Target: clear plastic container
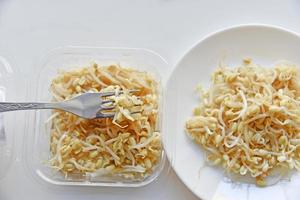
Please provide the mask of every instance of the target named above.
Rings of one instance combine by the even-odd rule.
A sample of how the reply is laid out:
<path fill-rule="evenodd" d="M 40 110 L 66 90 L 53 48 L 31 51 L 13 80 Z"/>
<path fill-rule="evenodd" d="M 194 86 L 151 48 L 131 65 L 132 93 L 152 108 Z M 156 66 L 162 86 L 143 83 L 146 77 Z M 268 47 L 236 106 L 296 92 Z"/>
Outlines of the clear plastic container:
<path fill-rule="evenodd" d="M 157 80 L 160 81 L 161 77 L 157 69 L 166 67 L 167 63 L 158 55 L 148 50 L 142 49 L 112 48 L 71 47 L 59 48 L 52 51 L 45 57 L 39 65 L 40 71 L 38 75 L 38 80 L 32 83 L 35 94 L 31 95 L 37 97 L 33 100 L 41 102 L 47 102 L 51 101 L 51 96 L 49 91 L 49 87 L 52 79 L 57 75 L 58 70 L 66 70 L 89 65 L 94 62 L 100 65 L 118 64 L 121 66 L 129 66 L 140 70 L 149 72 L 154 74 Z M 37 110 L 28 117 L 28 124 L 25 149 L 25 162 L 28 169 L 34 177 L 41 179 L 49 183 L 60 185 L 110 186 L 127 187 L 137 187 L 145 185 L 151 182 L 157 178 L 164 168 L 166 159 L 165 152 L 162 150 L 161 160 L 158 164 L 153 174 L 142 180 L 129 180 L 122 178 L 110 178 L 106 177 L 98 178 L 85 177 L 71 178 L 66 179 L 63 175 L 52 169 L 44 162 L 50 159 L 50 137 L 49 128 L 45 127 L 45 122 L 51 114 L 51 110 Z M 160 106 L 160 129 L 161 131 L 162 114 L 162 100 Z M 163 142 L 165 138 L 162 132 Z M 160 100 L 164 99 L 161 96 Z"/>
<path fill-rule="evenodd" d="M 13 152 L 14 146 L 14 137 L 16 130 L 16 112 L 8 112 L 6 113 L 0 113 L 0 179 L 2 179 L 7 173 L 14 156 Z M 16 94 L 17 89 L 16 84 L 17 77 L 17 73 L 13 70 L 9 64 L 6 59 L 0 56 L 0 101 L 16 101 L 16 99 L 19 99 L 17 93 Z M 26 88 L 24 85 L 24 90 Z"/>

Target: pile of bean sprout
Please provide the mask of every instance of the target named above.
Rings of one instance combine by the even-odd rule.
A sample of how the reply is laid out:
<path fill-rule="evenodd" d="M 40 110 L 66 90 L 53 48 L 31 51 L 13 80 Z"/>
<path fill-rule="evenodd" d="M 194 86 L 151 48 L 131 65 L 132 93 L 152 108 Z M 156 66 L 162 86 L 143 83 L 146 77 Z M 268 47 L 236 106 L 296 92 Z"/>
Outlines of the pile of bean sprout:
<path fill-rule="evenodd" d="M 222 166 L 226 171 L 244 176 L 249 175 L 255 179 L 257 185 L 262 186 L 267 185 L 266 179 L 275 169 L 288 170 L 296 169 L 300 171 L 300 75 L 298 70 L 295 65 L 287 63 L 279 63 L 271 68 L 266 68 L 252 63 L 248 58 L 242 66 L 234 68 L 220 67 L 212 74 L 212 83 L 207 92 L 200 88 L 201 100 L 200 105 L 195 108 L 193 116 L 186 123 L 186 129 L 188 134 L 208 152 L 207 158 L 212 164 Z"/>
<path fill-rule="evenodd" d="M 98 119 L 84 119 L 70 113 L 56 110 L 48 120 L 51 124 L 51 139 L 50 148 L 52 155 L 50 162 L 51 166 L 66 175 L 75 174 L 84 174 L 93 177 L 111 175 L 120 175 L 129 179 L 144 178 L 150 175 L 154 171 L 156 166 L 160 161 L 162 152 L 161 139 L 160 133 L 158 127 L 158 113 L 159 109 L 158 100 L 159 96 L 158 89 L 158 83 L 152 75 L 148 73 L 129 68 L 124 68 L 116 65 L 104 66 L 94 65 L 67 71 L 61 71 L 58 76 L 53 79 L 50 90 L 55 101 L 61 101 L 69 99 L 79 94 L 87 92 L 105 92 L 114 91 L 116 95 L 108 98 L 113 99 L 114 112 L 116 113 L 114 118 Z M 135 90 L 134 94 L 129 91 Z"/>

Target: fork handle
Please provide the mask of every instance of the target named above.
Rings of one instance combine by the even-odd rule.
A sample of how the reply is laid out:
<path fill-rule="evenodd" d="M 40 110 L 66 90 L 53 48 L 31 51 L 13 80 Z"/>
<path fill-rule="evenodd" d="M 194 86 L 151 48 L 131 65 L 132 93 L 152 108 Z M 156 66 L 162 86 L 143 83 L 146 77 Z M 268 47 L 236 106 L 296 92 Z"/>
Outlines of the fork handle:
<path fill-rule="evenodd" d="M 54 109 L 58 107 L 54 104 L 56 103 L 36 103 L 32 102 L 24 103 L 20 103 L 4 102 L 0 102 L 0 112 L 5 112 L 19 110 L 26 110 L 43 109 Z"/>

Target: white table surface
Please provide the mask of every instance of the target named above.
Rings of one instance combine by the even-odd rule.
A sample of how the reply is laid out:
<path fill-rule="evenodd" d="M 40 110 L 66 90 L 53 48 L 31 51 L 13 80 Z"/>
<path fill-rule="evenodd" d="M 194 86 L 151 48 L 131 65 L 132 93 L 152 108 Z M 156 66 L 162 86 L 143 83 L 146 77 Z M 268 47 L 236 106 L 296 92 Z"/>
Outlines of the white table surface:
<path fill-rule="evenodd" d="M 236 0 L 131 0 L 111 0 L 107 1 L 91 0 L 0 0 L 0 55 L 6 57 L 12 66 L 19 69 L 26 81 L 35 77 L 38 66 L 35 65 L 36 61 L 52 48 L 69 45 L 128 47 L 138 47 L 147 48 L 155 51 L 165 58 L 170 64 L 170 68 L 165 70 L 164 79 L 168 78 L 174 66 L 189 48 L 207 34 L 229 26 L 248 23 L 259 23 L 277 25 L 300 33 L 300 0 L 250 0 L 246 1 Z M 58 200 L 103 199 L 107 200 L 114 199 L 130 200 L 135 199 L 155 199 L 190 200 L 197 199 L 181 182 L 173 171 L 171 170 L 167 181 L 159 180 L 147 186 L 140 188 L 94 188 L 46 187 L 30 177 L 22 165 L 22 157 L 24 129 L 25 125 L 23 121 L 18 122 L 15 146 L 15 159 L 5 178 L 0 183 L 0 200 L 14 200 L 21 199 L 40 200 Z"/>

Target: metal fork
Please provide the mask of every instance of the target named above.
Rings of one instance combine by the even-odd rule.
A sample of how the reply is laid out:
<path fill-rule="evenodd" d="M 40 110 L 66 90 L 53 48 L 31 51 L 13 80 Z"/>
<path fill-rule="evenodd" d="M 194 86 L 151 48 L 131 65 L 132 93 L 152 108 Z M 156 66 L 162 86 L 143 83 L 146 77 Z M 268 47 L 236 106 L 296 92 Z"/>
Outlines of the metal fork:
<path fill-rule="evenodd" d="M 111 99 L 102 99 L 108 97 L 115 95 L 115 92 L 106 92 L 104 93 L 84 93 L 75 97 L 71 99 L 59 102 L 50 103 L 28 102 L 23 103 L 11 102 L 0 102 L 0 112 L 4 112 L 20 110 L 48 109 L 56 109 L 66 111 L 87 119 L 102 118 L 109 118 L 114 117 L 115 113 L 113 112 L 101 112 L 104 111 L 108 111 L 114 109 L 114 106 L 106 106 L 104 105 L 115 101 Z M 135 92 L 133 89 L 128 92 Z"/>

